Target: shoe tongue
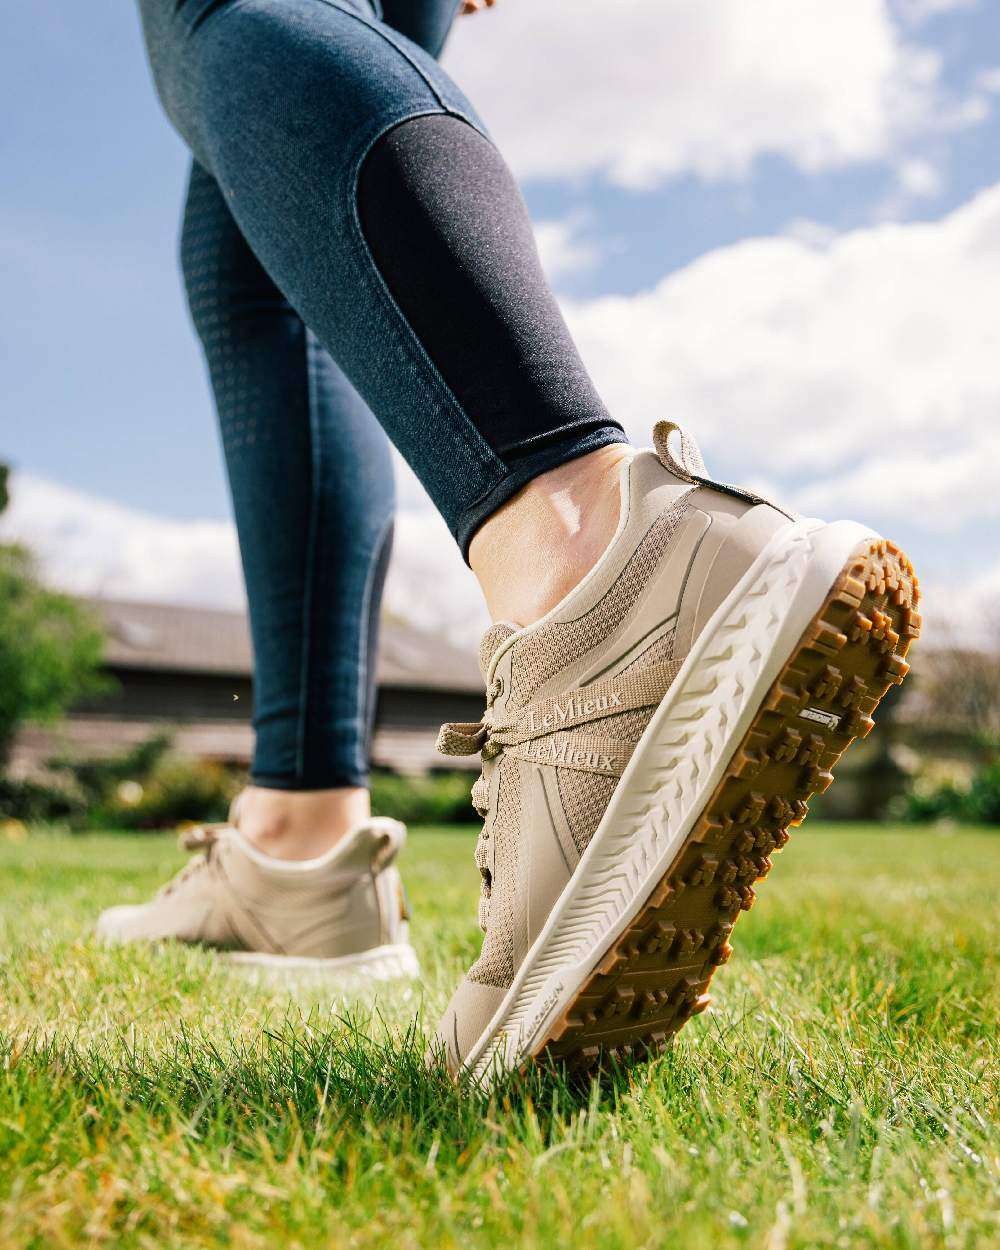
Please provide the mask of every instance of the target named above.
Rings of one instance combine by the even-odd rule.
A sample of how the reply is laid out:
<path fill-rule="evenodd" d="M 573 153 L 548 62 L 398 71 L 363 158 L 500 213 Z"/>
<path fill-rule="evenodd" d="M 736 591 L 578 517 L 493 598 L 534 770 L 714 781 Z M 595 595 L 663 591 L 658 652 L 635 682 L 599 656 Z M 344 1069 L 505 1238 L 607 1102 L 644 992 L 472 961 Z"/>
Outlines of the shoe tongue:
<path fill-rule="evenodd" d="M 481 638 L 479 649 L 479 664 L 482 677 L 486 680 L 492 661 L 503 644 L 518 631 L 517 627 L 505 622 L 492 625 Z"/>

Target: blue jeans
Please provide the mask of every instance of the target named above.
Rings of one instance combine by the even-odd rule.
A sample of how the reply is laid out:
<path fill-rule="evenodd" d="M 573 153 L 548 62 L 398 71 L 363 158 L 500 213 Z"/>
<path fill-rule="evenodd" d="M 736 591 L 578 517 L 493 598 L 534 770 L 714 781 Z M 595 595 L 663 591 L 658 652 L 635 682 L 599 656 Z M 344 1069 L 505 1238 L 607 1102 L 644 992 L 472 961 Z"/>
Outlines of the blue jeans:
<path fill-rule="evenodd" d="M 480 523 L 538 473 L 625 436 L 601 408 L 557 420 L 521 413 L 512 435 L 475 421 L 439 369 L 373 259 L 358 212 L 358 180 L 367 157 L 379 140 L 410 119 L 444 114 L 485 135 L 473 108 L 434 60 L 458 6 L 453 0 L 219 0 L 139 0 L 149 57 L 161 102 L 194 156 L 183 234 L 182 260 L 192 313 L 206 352 L 219 414 L 247 585 L 256 662 L 254 781 L 270 787 L 305 789 L 364 784 L 372 710 L 371 674 L 381 586 L 391 540 L 394 486 L 386 432 L 420 478 L 464 551 Z"/>

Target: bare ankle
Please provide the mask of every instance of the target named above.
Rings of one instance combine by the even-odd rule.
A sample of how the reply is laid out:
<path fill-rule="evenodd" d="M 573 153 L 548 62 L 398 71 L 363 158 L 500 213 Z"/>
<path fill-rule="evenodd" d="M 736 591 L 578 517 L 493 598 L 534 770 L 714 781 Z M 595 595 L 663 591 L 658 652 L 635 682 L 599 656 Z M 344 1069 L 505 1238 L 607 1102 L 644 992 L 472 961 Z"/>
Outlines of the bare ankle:
<path fill-rule="evenodd" d="M 594 566 L 613 538 L 619 519 L 621 465 L 634 454 L 630 446 L 616 443 L 582 456 L 534 479 L 493 514 L 474 535 L 469 552 L 470 564 L 480 583 L 493 621 L 506 620 L 526 627 L 542 617 L 566 596 Z"/>
<path fill-rule="evenodd" d="M 370 797 L 367 789 L 357 787 L 307 791 L 288 791 L 249 786 L 240 797 L 237 818 L 239 832 L 260 851 L 275 858 L 287 860 L 307 860 L 326 854 L 356 824 L 370 815 Z"/>

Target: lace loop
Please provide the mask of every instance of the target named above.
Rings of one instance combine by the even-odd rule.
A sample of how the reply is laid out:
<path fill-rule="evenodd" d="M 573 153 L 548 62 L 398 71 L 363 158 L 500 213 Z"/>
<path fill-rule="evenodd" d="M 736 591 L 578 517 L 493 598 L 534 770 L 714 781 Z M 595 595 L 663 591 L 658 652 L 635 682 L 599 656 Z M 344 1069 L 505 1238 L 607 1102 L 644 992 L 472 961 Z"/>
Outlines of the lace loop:
<path fill-rule="evenodd" d="M 517 747 L 536 739 L 550 737 L 626 711 L 657 705 L 679 669 L 678 662 L 670 661 L 659 665 L 652 665 L 638 673 L 598 682 L 529 704 L 506 719 L 493 722 L 489 705 L 482 721 L 475 723 L 447 723 L 440 729 L 437 746 L 440 753 L 454 756 L 469 755 L 480 751 L 485 761 L 494 758 L 507 748 Z"/>
<path fill-rule="evenodd" d="M 441 754 L 457 757 L 476 754 L 484 749 L 487 739 L 487 730 L 484 721 L 476 723 L 446 723 L 440 727 L 435 749 Z"/>
<path fill-rule="evenodd" d="M 696 440 L 673 421 L 661 420 L 654 425 L 653 436 L 654 448 L 663 466 L 681 480 L 695 484 L 707 477 L 707 469 Z M 675 433 L 680 436 L 679 458 L 674 455 L 670 447 L 670 439 Z"/>
<path fill-rule="evenodd" d="M 178 844 L 181 849 L 188 852 L 193 852 L 206 849 L 214 845 L 218 840 L 220 834 L 224 829 L 232 827 L 224 823 L 197 825 L 180 832 L 178 839 Z"/>

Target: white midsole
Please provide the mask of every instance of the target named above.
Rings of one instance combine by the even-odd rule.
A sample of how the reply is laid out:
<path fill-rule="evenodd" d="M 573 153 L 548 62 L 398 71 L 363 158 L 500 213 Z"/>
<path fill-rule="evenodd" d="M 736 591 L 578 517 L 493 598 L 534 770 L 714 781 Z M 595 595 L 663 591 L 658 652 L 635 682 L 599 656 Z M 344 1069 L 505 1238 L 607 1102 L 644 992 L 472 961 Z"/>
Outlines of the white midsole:
<path fill-rule="evenodd" d="M 225 952 L 222 957 L 229 963 L 262 973 L 270 979 L 274 977 L 299 981 L 365 982 L 418 977 L 420 972 L 419 962 L 414 948 L 406 942 L 381 946 L 346 956 L 331 958 L 317 958 L 290 956 L 248 951 Z"/>
<path fill-rule="evenodd" d="M 528 953 L 498 1011 L 464 1062 L 476 1081 L 510 1069 L 542 1042 L 550 1020 L 570 1003 L 599 960 L 639 912 L 671 864 L 718 783 L 770 687 L 824 601 L 852 552 L 877 533 L 856 523 L 803 520 L 779 531 L 710 619 L 646 729 L 587 850 Z"/>

